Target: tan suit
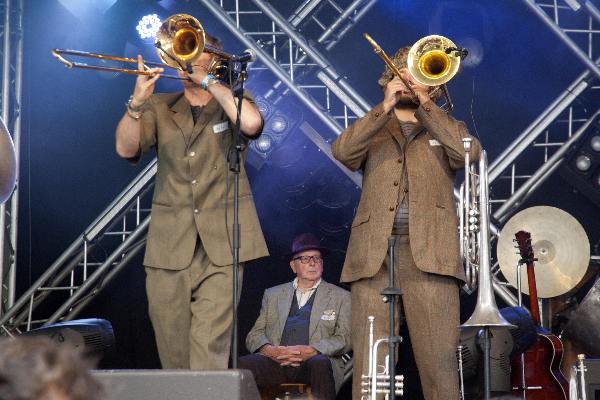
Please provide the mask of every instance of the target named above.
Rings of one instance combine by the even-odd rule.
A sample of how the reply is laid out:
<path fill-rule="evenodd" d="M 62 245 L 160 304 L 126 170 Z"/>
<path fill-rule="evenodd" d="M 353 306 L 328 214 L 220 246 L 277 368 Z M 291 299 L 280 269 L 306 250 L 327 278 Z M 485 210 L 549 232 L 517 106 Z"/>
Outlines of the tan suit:
<path fill-rule="evenodd" d="M 164 368 L 227 369 L 232 321 L 232 267 L 231 228 L 233 221 L 233 174 L 228 171 L 227 154 L 232 142 L 232 124 L 217 101 L 213 99 L 206 105 L 195 125 L 189 103 L 182 93 L 152 95 L 145 105 L 142 119 L 141 154 L 155 146 L 157 152 L 158 166 L 144 263 L 147 275 L 147 288 L 150 314 L 155 330 L 160 357 Z M 241 230 L 240 262 L 267 256 L 268 252 L 254 205 L 249 183 L 242 163 L 240 178 L 240 199 L 239 218 Z M 241 263 L 240 282 L 243 270 Z M 245 97 L 252 102 L 251 95 Z"/>
<path fill-rule="evenodd" d="M 459 310 L 457 278 L 464 279 L 464 272 L 460 264 L 456 209 L 453 194 L 455 171 L 464 165 L 462 138 L 469 136 L 465 124 L 449 116 L 431 101 L 419 107 L 415 114 L 419 122 L 425 129 L 407 144 L 399 123 L 393 112 L 385 114 L 381 103 L 341 134 L 332 147 L 334 157 L 353 171 L 360 169 L 364 171 L 362 194 L 353 224 L 341 280 L 352 283 L 353 323 L 353 340 L 355 352 L 355 378 L 367 353 L 365 345 L 367 315 L 376 314 L 376 334 L 387 332 L 387 307 L 378 301 L 378 292 L 387 285 L 387 245 L 399 203 L 408 195 L 410 240 L 405 236 L 397 244 L 397 276 L 405 295 L 404 301 L 406 316 L 424 391 L 428 400 L 443 398 L 455 390 L 454 351 L 458 337 Z M 480 150 L 479 141 L 473 140 L 473 158 L 477 158 Z M 359 399 L 359 387 L 355 379 L 353 397 Z M 404 163 L 406 168 L 406 181 L 402 174 Z M 424 355 L 436 351 L 444 354 Z M 445 370 L 442 376 L 435 369 Z M 435 340 L 443 342 L 438 347 Z"/>
<path fill-rule="evenodd" d="M 142 117 L 143 127 L 141 146 L 142 153 L 153 147 L 157 147 L 158 165 L 144 265 L 152 267 L 177 270 L 185 268 L 191 263 L 198 234 L 211 261 L 217 265 L 223 266 L 232 264 L 231 236 L 231 228 L 233 220 L 233 174 L 228 172 L 227 153 L 232 141 L 232 124 L 217 101 L 213 99 L 205 107 L 198 121 L 194 126 L 190 105 L 181 92 L 151 95 Z M 240 261 L 247 261 L 269 255 L 267 249 L 256 212 L 247 176 L 242 162 L 240 177 L 240 201 L 239 218 L 241 229 Z M 224 214 L 226 204 L 228 208 L 227 221 Z M 228 182 L 230 191 L 226 197 Z"/>

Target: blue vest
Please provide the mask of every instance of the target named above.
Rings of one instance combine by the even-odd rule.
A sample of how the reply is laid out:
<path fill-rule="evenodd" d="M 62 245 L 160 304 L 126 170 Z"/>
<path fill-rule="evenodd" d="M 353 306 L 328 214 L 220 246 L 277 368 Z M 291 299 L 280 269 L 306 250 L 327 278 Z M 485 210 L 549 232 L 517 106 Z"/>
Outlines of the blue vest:
<path fill-rule="evenodd" d="M 282 346 L 303 345 L 309 345 L 309 331 L 310 317 L 315 295 L 317 291 L 315 290 L 307 302 L 303 307 L 299 308 L 296 295 L 294 292 L 291 308 L 282 335 L 281 344 Z"/>

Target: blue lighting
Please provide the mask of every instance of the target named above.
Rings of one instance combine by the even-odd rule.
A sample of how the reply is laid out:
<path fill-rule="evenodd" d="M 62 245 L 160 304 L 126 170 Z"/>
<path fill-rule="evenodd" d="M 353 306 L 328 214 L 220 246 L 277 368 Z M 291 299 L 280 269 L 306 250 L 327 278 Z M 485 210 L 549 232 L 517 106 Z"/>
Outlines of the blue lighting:
<path fill-rule="evenodd" d="M 138 23 L 136 29 L 142 39 L 147 39 L 155 37 L 157 32 L 161 25 L 161 20 L 157 14 L 150 14 L 142 17 Z"/>

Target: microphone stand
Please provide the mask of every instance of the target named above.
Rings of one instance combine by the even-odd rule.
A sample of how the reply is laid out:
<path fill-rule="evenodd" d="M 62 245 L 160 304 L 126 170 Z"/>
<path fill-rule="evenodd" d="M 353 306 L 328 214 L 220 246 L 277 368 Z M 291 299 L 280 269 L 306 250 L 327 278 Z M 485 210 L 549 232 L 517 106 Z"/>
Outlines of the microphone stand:
<path fill-rule="evenodd" d="M 230 171 L 234 173 L 234 193 L 232 239 L 233 273 L 232 293 L 233 301 L 232 348 L 231 352 L 232 362 L 232 368 L 237 370 L 238 358 L 238 296 L 239 257 L 240 241 L 239 208 L 239 176 L 241 169 L 241 155 L 245 148 L 245 145 L 241 139 L 241 112 L 243 100 L 244 88 L 244 82 L 247 76 L 247 62 L 230 61 L 229 66 L 230 81 L 234 98 L 238 98 L 237 109 L 237 117 L 233 132 L 233 145 L 230 149 L 228 158 Z M 239 68 L 239 76 L 235 82 L 232 81 L 232 70 L 236 63 Z"/>
<path fill-rule="evenodd" d="M 389 286 L 381 291 L 384 302 L 388 303 L 389 309 L 389 325 L 388 348 L 388 362 L 389 390 L 388 400 L 395 400 L 396 396 L 396 374 L 395 370 L 396 364 L 396 348 L 402 339 L 399 335 L 395 335 L 396 302 L 402 295 L 402 289 L 395 287 L 395 255 L 394 249 L 397 238 L 392 234 L 388 239 L 388 255 L 389 259 L 388 268 L 388 272 Z M 377 376 L 377 371 L 373 371 L 373 375 Z M 373 394 L 373 399 L 376 399 L 376 394 Z"/>

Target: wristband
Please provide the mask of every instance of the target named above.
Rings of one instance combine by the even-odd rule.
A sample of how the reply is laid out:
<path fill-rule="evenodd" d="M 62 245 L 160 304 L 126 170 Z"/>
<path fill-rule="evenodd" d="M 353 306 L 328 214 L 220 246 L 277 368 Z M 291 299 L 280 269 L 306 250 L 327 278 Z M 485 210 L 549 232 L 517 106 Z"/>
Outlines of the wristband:
<path fill-rule="evenodd" d="M 131 95 L 126 105 L 126 110 L 128 115 L 132 118 L 136 120 L 140 119 L 143 113 L 143 105 L 142 105 L 138 107 L 133 107 L 132 104 L 133 95 Z"/>
<path fill-rule="evenodd" d="M 203 90 L 207 90 L 210 85 L 214 83 L 217 83 L 218 81 L 214 75 L 212 74 L 207 74 L 205 78 L 202 80 L 200 85 Z"/>

